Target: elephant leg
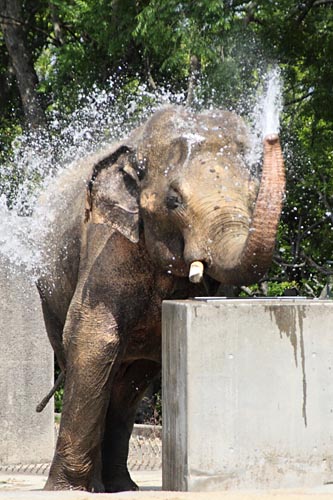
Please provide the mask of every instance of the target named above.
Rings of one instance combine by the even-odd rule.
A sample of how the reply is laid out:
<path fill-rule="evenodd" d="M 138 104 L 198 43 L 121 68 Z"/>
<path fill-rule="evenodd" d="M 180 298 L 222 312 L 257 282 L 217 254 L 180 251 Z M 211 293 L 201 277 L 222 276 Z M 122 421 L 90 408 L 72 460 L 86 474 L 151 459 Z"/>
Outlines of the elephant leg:
<path fill-rule="evenodd" d="M 117 332 L 110 327 L 114 322 L 111 317 L 100 317 L 95 309 L 93 318 L 88 314 L 83 316 L 86 320 L 78 320 L 71 336 L 67 351 L 67 363 L 62 418 L 54 457 L 45 489 L 52 490 L 74 489 L 90 491 L 95 488 L 95 478 L 100 458 L 100 451 L 109 399 L 111 382 L 115 372 L 120 363 L 119 359 L 123 350 Z M 96 331 L 96 325 L 105 325 L 105 331 L 101 332 L 101 326 Z"/>
<path fill-rule="evenodd" d="M 58 364 L 60 368 L 63 373 L 65 372 L 65 359 L 64 348 L 62 340 L 63 332 L 63 324 L 59 320 L 52 312 L 49 307 L 48 304 L 41 294 L 40 294 L 45 325 L 48 337 L 55 354 Z"/>
<path fill-rule="evenodd" d="M 132 431 L 137 407 L 145 392 L 152 380 L 157 376 L 160 371 L 160 364 L 149 360 L 137 360 L 137 361 L 122 364 L 115 377 L 112 384 L 111 395 L 107 416 L 102 451 L 102 460 L 103 464 L 102 475 L 104 486 L 106 492 L 118 492 L 138 489 L 137 485 L 132 481 L 127 467 L 127 463 L 129 447 L 129 441 Z"/>

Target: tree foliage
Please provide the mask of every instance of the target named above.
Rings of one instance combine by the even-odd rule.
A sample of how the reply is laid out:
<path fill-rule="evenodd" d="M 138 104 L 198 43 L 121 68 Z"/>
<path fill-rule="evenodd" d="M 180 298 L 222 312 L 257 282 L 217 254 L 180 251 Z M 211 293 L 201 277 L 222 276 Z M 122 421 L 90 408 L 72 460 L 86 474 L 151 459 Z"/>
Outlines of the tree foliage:
<path fill-rule="evenodd" d="M 236 108 L 242 101 L 242 112 L 246 114 L 251 109 L 253 92 L 261 82 L 263 73 L 270 64 L 279 64 L 284 82 L 284 103 L 281 132 L 288 171 L 288 194 L 280 229 L 275 262 L 271 272 L 271 279 L 281 283 L 280 292 L 286 288 L 285 283 L 289 282 L 301 292 L 317 295 L 331 269 L 333 250 L 333 182 L 332 177 L 333 145 L 333 67 L 331 61 L 333 50 L 333 0 L 191 0 L 162 2 L 158 0 L 7 0 L 0 0 L 0 100 L 2 111 L 0 126 L 2 158 L 8 156 L 11 140 L 24 128 L 25 105 L 20 86 L 20 77 L 8 45 L 8 27 L 15 28 L 18 39 L 24 40 L 25 50 L 38 81 L 35 89 L 42 114 L 58 109 L 66 113 L 76 108 L 81 89 L 88 91 L 96 84 L 101 88 L 108 86 L 109 79 L 117 77 L 122 83 L 118 90 L 120 98 L 144 82 L 151 88 L 167 84 L 171 90 L 191 93 L 193 81 L 201 81 L 196 90 L 196 97 L 203 102 Z M 16 17 L 8 9 L 9 2 L 19 7 L 20 15 Z"/>

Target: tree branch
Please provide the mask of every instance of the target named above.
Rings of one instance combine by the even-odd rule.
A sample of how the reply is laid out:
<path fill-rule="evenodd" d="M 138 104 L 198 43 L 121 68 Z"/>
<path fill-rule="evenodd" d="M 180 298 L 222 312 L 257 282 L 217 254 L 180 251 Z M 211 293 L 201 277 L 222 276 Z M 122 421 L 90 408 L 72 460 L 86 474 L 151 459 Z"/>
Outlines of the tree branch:
<path fill-rule="evenodd" d="M 196 85 L 197 85 L 200 72 L 200 62 L 197 56 L 193 55 L 192 54 L 190 61 L 190 73 L 188 86 L 187 95 L 186 106 L 188 107 L 192 105 L 194 97 L 194 93 Z"/>
<path fill-rule="evenodd" d="M 301 102 L 310 97 L 314 94 L 315 91 L 313 90 L 311 91 L 310 91 L 304 95 L 298 98 L 292 99 L 294 100 L 288 101 L 284 104 L 287 106 L 288 106 Z"/>
<path fill-rule="evenodd" d="M 307 4 L 306 3 L 302 11 L 302 12 L 296 20 L 297 24 L 301 24 L 310 11 L 312 7 L 313 7 L 317 0 L 309 0 Z"/>
<path fill-rule="evenodd" d="M 328 276 L 333 275 L 333 271 L 328 269 L 323 266 L 319 265 L 313 258 L 307 255 L 306 255 L 304 251 L 301 252 L 301 257 L 312 267 L 318 271 L 322 274 L 326 276 Z"/>
<path fill-rule="evenodd" d="M 331 215 L 327 215 L 322 219 L 321 220 L 316 222 L 309 226 L 303 231 L 299 237 L 300 241 L 306 238 L 309 232 L 319 227 L 328 220 L 331 219 Z"/>
<path fill-rule="evenodd" d="M 5 25 L 9 25 L 26 28 L 28 26 L 28 22 L 17 19 L 14 18 L 7 15 L 1 14 L 0 15 L 0 24 Z M 43 34 L 54 43 L 57 44 L 57 40 L 53 35 L 42 29 L 36 26 L 34 26 L 34 30 L 35 30 Z"/>
<path fill-rule="evenodd" d="M 295 269 L 302 268 L 305 266 L 305 262 L 302 262 L 298 264 L 294 262 L 292 263 L 288 263 L 283 261 L 280 257 L 276 256 L 273 258 L 273 262 L 277 265 L 282 267 L 287 268 Z"/>
<path fill-rule="evenodd" d="M 315 7 L 323 5 L 328 5 L 332 4 L 333 6 L 333 0 L 316 0 L 313 6 Z"/>
<path fill-rule="evenodd" d="M 240 289 L 242 291 L 247 295 L 250 297 L 252 297 L 256 295 L 258 293 L 253 291 L 248 287 L 246 286 L 241 286 Z"/>
<path fill-rule="evenodd" d="M 63 32 L 62 25 L 59 18 L 58 13 L 58 9 L 56 5 L 50 1 L 49 5 L 51 14 L 52 24 L 53 22 L 55 40 L 57 41 L 60 46 L 64 45 L 65 41 L 63 36 Z"/>
<path fill-rule="evenodd" d="M 152 76 L 151 72 L 151 68 L 149 58 L 148 56 L 145 56 L 145 61 L 144 59 L 145 64 L 145 68 L 149 85 L 150 86 L 152 90 L 156 90 L 157 88 L 156 84 Z"/>
<path fill-rule="evenodd" d="M 263 22 L 256 17 L 255 14 L 256 9 L 258 6 L 258 1 L 251 1 L 248 6 L 243 9 L 245 12 L 245 16 L 243 19 L 243 23 L 247 26 L 252 22 L 256 23 L 263 26 Z"/>
<path fill-rule="evenodd" d="M 312 297 L 314 298 L 318 297 L 317 296 L 314 291 L 312 287 L 307 283 L 305 281 L 304 286 Z"/>

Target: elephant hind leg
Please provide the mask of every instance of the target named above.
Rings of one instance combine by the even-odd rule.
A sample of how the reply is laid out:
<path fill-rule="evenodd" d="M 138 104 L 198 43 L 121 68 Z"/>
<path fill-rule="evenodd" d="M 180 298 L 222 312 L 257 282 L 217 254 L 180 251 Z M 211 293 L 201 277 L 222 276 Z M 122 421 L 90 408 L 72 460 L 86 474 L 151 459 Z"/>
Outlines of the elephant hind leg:
<path fill-rule="evenodd" d="M 48 337 L 55 354 L 58 364 L 61 370 L 61 372 L 65 373 L 66 363 L 65 359 L 65 355 L 63 343 L 63 328 L 64 326 L 58 318 L 57 318 L 40 292 L 42 308 L 44 320 L 45 325 Z"/>
<path fill-rule="evenodd" d="M 63 325 L 58 318 L 54 315 L 41 292 L 40 292 L 44 321 L 48 337 L 55 354 L 59 367 L 61 371 L 52 388 L 47 395 L 45 395 L 36 408 L 36 412 L 42 412 L 54 394 L 64 382 L 66 366 L 64 348 L 62 340 L 63 332 Z"/>
<path fill-rule="evenodd" d="M 133 427 L 137 407 L 150 383 L 160 373 L 160 364 L 149 360 L 142 359 L 129 363 L 123 363 L 117 373 L 112 385 L 111 396 L 106 420 L 105 431 L 102 449 L 102 474 L 104 486 L 106 492 L 116 492 L 133 490 L 137 490 L 138 487 L 131 478 L 128 470 L 127 463 L 129 447 L 129 442 Z"/>

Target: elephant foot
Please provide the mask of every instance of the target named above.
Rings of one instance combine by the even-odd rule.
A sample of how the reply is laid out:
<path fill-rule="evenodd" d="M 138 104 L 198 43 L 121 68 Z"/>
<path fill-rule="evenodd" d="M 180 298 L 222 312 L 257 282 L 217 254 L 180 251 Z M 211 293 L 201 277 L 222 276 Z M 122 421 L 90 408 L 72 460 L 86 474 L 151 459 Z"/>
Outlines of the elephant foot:
<path fill-rule="evenodd" d="M 96 481 L 90 487 L 88 483 L 84 484 L 80 483 L 77 481 L 73 482 L 66 478 L 64 474 L 59 475 L 49 476 L 43 489 L 46 491 L 62 491 L 66 490 L 79 491 L 87 491 L 104 492 L 104 488 L 101 482 Z"/>
<path fill-rule="evenodd" d="M 94 479 L 92 483 L 91 490 L 91 492 L 96 493 L 103 493 L 106 491 L 104 485 L 100 479 Z"/>
<path fill-rule="evenodd" d="M 81 486 L 74 486 L 71 484 L 65 481 L 55 481 L 48 479 L 43 489 L 46 491 L 58 491 L 69 490 L 84 491 L 88 491 L 88 489 Z"/>
<path fill-rule="evenodd" d="M 138 485 L 132 480 L 129 474 L 128 472 L 126 475 L 118 476 L 119 477 L 113 476 L 111 481 L 104 481 L 105 492 L 109 493 L 113 493 L 127 491 L 138 491 L 139 489 Z"/>

